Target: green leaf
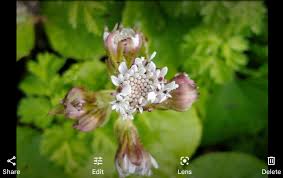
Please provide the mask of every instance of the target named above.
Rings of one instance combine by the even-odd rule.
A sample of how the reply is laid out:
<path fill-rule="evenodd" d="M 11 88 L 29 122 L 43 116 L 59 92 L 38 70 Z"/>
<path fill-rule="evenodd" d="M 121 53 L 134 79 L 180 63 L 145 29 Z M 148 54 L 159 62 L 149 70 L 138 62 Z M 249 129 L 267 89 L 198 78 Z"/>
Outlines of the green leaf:
<path fill-rule="evenodd" d="M 226 35 L 241 34 L 245 36 L 249 36 L 253 33 L 257 35 L 261 34 L 263 32 L 266 10 L 262 2 L 243 2 L 245 1 L 237 2 L 222 2 L 203 2 L 202 5 L 201 14 L 203 17 L 203 22 L 211 28 L 213 28 L 221 33 L 222 31 Z M 222 15 L 225 14 L 225 16 Z"/>
<path fill-rule="evenodd" d="M 99 175 L 99 177 L 105 178 L 112 177 L 117 177 L 117 174 L 115 166 L 114 161 L 116 150 L 119 147 L 116 143 L 115 137 L 113 133 L 109 134 L 107 134 L 107 130 L 112 130 L 112 125 L 108 126 L 106 129 L 105 127 L 96 129 L 92 134 L 94 138 L 93 139 L 91 143 L 91 148 L 93 152 L 89 158 L 85 160 L 86 164 L 86 165 L 74 173 L 72 173 L 74 178 L 79 177 L 89 178 L 93 178 L 94 175 L 91 174 L 93 168 L 94 169 L 101 169 L 105 170 L 103 175 Z M 94 157 L 102 157 L 103 159 L 103 164 L 99 166 L 94 165 L 93 163 Z"/>
<path fill-rule="evenodd" d="M 46 17 L 47 19 L 45 23 L 46 31 L 49 38 L 51 44 L 54 49 L 65 57 L 69 58 L 73 58 L 77 60 L 81 60 L 98 59 L 105 54 L 103 44 L 103 39 L 102 37 L 104 26 L 108 26 L 112 25 L 118 21 L 120 11 L 116 10 L 115 8 L 119 9 L 121 7 L 118 5 L 113 9 L 112 4 L 107 2 L 42 2 L 42 12 Z M 113 10 L 110 15 L 106 14 L 108 12 L 103 7 L 108 7 Z"/>
<path fill-rule="evenodd" d="M 84 24 L 89 32 L 93 33 L 97 35 L 100 35 L 101 30 L 97 23 L 98 19 L 94 20 L 96 19 L 92 16 L 94 15 L 95 16 L 103 14 L 106 10 L 106 8 L 105 3 L 101 2 L 75 2 L 69 4 L 69 10 L 68 14 L 69 18 L 69 22 L 70 24 L 74 29 L 77 28 L 78 23 L 81 23 L 81 21 L 78 22 L 78 17 L 81 11 L 83 11 L 83 16 Z"/>
<path fill-rule="evenodd" d="M 158 67 L 167 66 L 169 70 L 167 76 L 169 78 L 174 76 L 177 71 L 178 73 L 178 67 L 184 63 L 184 61 L 181 56 L 181 52 L 179 50 L 180 45 L 181 45 L 183 40 L 183 36 L 187 31 L 188 28 L 191 27 L 193 22 L 184 19 L 166 18 L 162 12 L 160 5 L 156 2 L 136 2 L 130 1 L 125 4 L 125 9 L 123 12 L 123 21 L 124 26 L 128 26 L 132 27 L 135 26 L 144 33 L 148 40 L 149 50 L 150 55 L 154 51 L 158 52 L 154 60 Z M 182 28 L 177 28 L 181 24 L 183 24 Z"/>
<path fill-rule="evenodd" d="M 72 174 L 80 168 L 86 165 L 87 161 L 91 156 L 91 147 L 89 143 L 91 142 L 92 138 L 88 133 L 80 133 L 72 127 L 71 122 L 65 122 L 63 126 L 58 125 L 46 130 L 43 135 L 40 149 L 42 153 L 48 157 L 52 161 L 57 165 L 63 167 L 66 173 Z"/>
<path fill-rule="evenodd" d="M 223 83 L 231 81 L 233 77 L 233 71 L 231 69 L 227 67 L 223 61 L 220 60 L 217 60 L 213 61 L 213 62 L 209 72 L 212 79 L 218 84 L 223 84 Z"/>
<path fill-rule="evenodd" d="M 30 95 L 48 95 L 48 90 L 45 89 L 48 87 L 46 83 L 41 80 L 37 77 L 33 75 L 28 75 L 30 76 L 25 77 L 21 82 L 19 86 L 19 87 L 25 94 Z"/>
<path fill-rule="evenodd" d="M 195 28 L 194 28 L 185 35 L 184 40 L 182 47 L 183 54 L 185 59 L 187 59 L 182 67 L 186 71 L 187 71 L 191 74 L 192 78 L 203 80 L 203 83 L 209 83 L 211 79 L 215 84 L 222 84 L 228 82 L 232 80 L 236 71 L 240 71 L 248 62 L 248 58 L 244 52 L 249 49 L 249 45 L 246 39 L 242 36 L 236 36 L 232 35 L 228 37 L 220 33 L 216 30 L 211 29 L 206 26 L 200 26 Z M 201 84 L 205 86 L 207 84 Z"/>
<path fill-rule="evenodd" d="M 203 123 L 204 129 L 202 144 L 207 145 L 211 144 L 215 144 L 229 138 L 235 137 L 242 134 L 255 134 L 262 129 L 266 127 L 267 123 L 267 82 L 263 79 L 260 80 L 256 79 L 250 79 L 248 80 L 231 82 L 226 84 L 222 87 L 217 88 L 215 93 L 210 97 L 207 102 L 207 109 L 206 116 Z"/>
<path fill-rule="evenodd" d="M 70 67 L 63 75 L 63 81 L 68 84 L 74 86 L 82 86 L 92 90 L 104 89 L 105 85 L 111 80 L 109 80 L 110 76 L 108 74 L 105 64 L 97 60 L 90 60 L 92 61 L 88 61 L 75 64 Z"/>
<path fill-rule="evenodd" d="M 78 2 L 74 2 L 71 6 L 69 10 L 68 16 L 69 18 L 69 22 L 73 28 L 76 28 L 77 26 L 78 10 L 79 3 Z"/>
<path fill-rule="evenodd" d="M 63 65 L 64 65 L 65 61 L 64 59 L 60 58 L 48 53 L 43 53 L 45 54 L 39 54 L 37 57 L 37 61 L 29 61 L 28 65 L 28 69 L 32 74 L 36 76 L 41 80 L 45 82 L 50 82 L 50 79 L 58 75 L 57 73 Z"/>
<path fill-rule="evenodd" d="M 189 167 L 192 171 L 192 176 L 199 178 L 225 178 L 229 177 L 246 178 L 267 178 L 268 176 L 262 174 L 261 169 L 267 169 L 267 165 L 262 161 L 258 159 L 253 156 L 246 154 L 234 152 L 222 152 L 224 153 L 218 152 L 220 153 L 210 153 L 199 157 L 193 161 Z M 186 176 L 189 177 L 191 176 Z"/>
<path fill-rule="evenodd" d="M 34 31 L 34 24 L 31 18 L 27 19 L 24 22 L 17 24 L 16 40 L 17 48 L 16 46 L 17 54 L 16 53 L 17 60 L 18 60 L 23 57 L 28 55 L 33 47 L 34 47 L 34 40 L 35 36 Z"/>
<path fill-rule="evenodd" d="M 39 147 L 41 140 L 41 134 L 29 128 L 19 127 L 17 127 L 17 169 L 21 171 L 19 175 L 16 176 L 19 178 L 39 178 L 37 177 L 46 178 L 58 178 L 67 177 L 60 168 L 56 167 L 52 162 L 48 161 L 46 157 L 40 154 Z"/>
<path fill-rule="evenodd" d="M 268 155 L 268 128 L 265 128 L 256 134 L 252 134 L 240 135 L 239 136 L 225 141 L 225 146 L 230 150 L 242 152 L 250 154 L 252 154 L 263 160 L 267 159 L 266 158 L 266 155 Z"/>
<path fill-rule="evenodd" d="M 180 18 L 185 16 L 186 18 L 190 18 L 190 20 L 196 20 L 191 18 L 196 17 L 198 15 L 199 15 L 201 4 L 200 2 L 194 1 L 180 1 L 176 2 L 164 1 L 159 1 L 163 11 L 164 10 L 166 14 L 166 15 Z"/>
<path fill-rule="evenodd" d="M 53 119 L 53 117 L 49 116 L 48 113 L 51 108 L 51 104 L 50 104 L 49 100 L 43 97 L 28 97 L 26 98 L 25 98 L 20 101 L 17 113 L 20 118 L 20 121 L 24 123 L 33 124 L 38 127 L 40 128 L 44 128 L 49 127 Z"/>
<path fill-rule="evenodd" d="M 181 156 L 192 156 L 199 145 L 202 133 L 202 128 L 201 123 L 196 112 L 194 108 L 189 109 L 191 110 L 185 112 L 165 111 L 156 111 L 149 113 L 143 113 L 135 120 L 142 140 L 145 147 L 156 159 L 160 167 L 158 170 L 154 171 L 154 177 L 170 177 L 176 175 L 176 170 L 179 165 L 179 161 Z"/>
<path fill-rule="evenodd" d="M 48 53 L 43 53 L 45 54 L 40 54 L 38 55 L 36 60 L 34 61 L 30 60 L 27 64 L 29 72 L 30 72 L 21 82 L 19 86 L 19 87 L 26 95 L 31 96 L 47 96 L 53 98 L 54 94 L 55 95 L 61 94 L 61 92 L 66 90 L 67 89 L 62 80 L 58 72 L 62 67 L 65 63 L 65 59 L 60 58 Z M 65 94 L 61 95 L 63 97 L 64 95 Z M 53 101 L 52 104 L 53 106 Z"/>
<path fill-rule="evenodd" d="M 248 48 L 248 44 L 247 40 L 246 40 L 241 36 L 233 36 L 235 37 L 231 37 L 228 41 L 228 43 L 231 49 L 233 49 L 233 50 L 241 52 L 247 50 Z"/>
<path fill-rule="evenodd" d="M 86 27 L 89 32 L 93 32 L 94 34 L 98 34 L 98 36 L 101 30 L 99 30 L 99 28 L 97 24 L 94 20 L 92 16 L 90 10 L 92 9 L 86 8 L 84 10 L 85 21 Z"/>

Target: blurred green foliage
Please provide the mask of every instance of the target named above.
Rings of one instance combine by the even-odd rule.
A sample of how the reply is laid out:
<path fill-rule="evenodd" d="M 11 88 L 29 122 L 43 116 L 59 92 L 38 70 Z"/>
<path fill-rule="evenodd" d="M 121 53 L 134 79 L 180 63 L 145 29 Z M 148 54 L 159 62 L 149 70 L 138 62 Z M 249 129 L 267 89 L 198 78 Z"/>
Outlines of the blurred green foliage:
<path fill-rule="evenodd" d="M 70 121 L 62 117 L 48 116 L 48 111 L 57 105 L 71 87 L 82 86 L 94 91 L 112 87 L 104 63 L 100 60 L 105 54 L 102 37 L 104 27 L 113 28 L 115 23 L 120 22 L 125 26 L 140 28 L 149 41 L 149 52 L 157 51 L 156 62 L 158 66 L 169 66 L 168 78 L 173 77 L 176 72 L 187 72 L 199 87 L 200 97 L 190 110 L 184 113 L 169 111 L 158 111 L 138 115 L 135 120 L 144 146 L 159 162 L 160 168 L 154 171 L 153 177 L 183 177 L 176 174 L 180 156 L 189 156 L 193 160 L 192 167 L 195 177 L 228 177 L 236 169 L 238 178 L 259 177 L 260 170 L 266 166 L 254 156 L 261 158 L 267 154 L 267 78 L 268 72 L 267 19 L 266 8 L 262 2 L 219 2 L 199 1 L 162 2 L 105 2 L 79 2 L 40 2 L 44 28 L 51 46 L 56 53 L 39 53 L 35 58 L 27 60 L 25 73 L 23 79 L 18 86 L 24 95 L 18 105 L 17 153 L 18 163 L 21 173 L 19 177 L 27 178 L 36 177 L 91 177 L 92 161 L 93 156 L 104 156 L 105 177 L 117 176 L 114 166 L 114 157 L 117 146 L 112 127 L 117 115 L 112 115 L 106 126 L 90 133 L 81 133 L 73 129 Z M 27 20 L 17 25 L 17 60 L 29 55 L 35 43 L 33 23 Z M 224 146 L 229 151 L 238 151 L 248 153 L 213 153 L 203 156 L 201 151 L 197 152 L 198 148 L 207 150 L 216 145 Z M 76 63 L 69 63 L 70 58 L 74 59 Z M 223 167 L 228 168 L 223 172 Z"/>
<path fill-rule="evenodd" d="M 17 39 L 16 44 L 16 51 L 17 49 L 16 55 L 16 59 L 18 60 L 23 57 L 29 54 L 30 50 L 34 47 L 35 39 L 34 29 L 33 24 L 33 20 L 30 18 L 26 17 L 24 22 L 18 23 L 17 22 L 16 39 Z"/>
<path fill-rule="evenodd" d="M 203 155 L 193 161 L 191 167 L 192 172 L 194 177 L 203 178 L 212 177 L 225 178 L 230 177 L 253 178 L 266 178 L 269 176 L 261 174 L 261 169 L 267 169 L 267 166 L 256 158 L 250 155 L 245 154 L 236 152 L 223 152 L 221 153 L 217 152 Z M 217 166 L 210 166 L 214 164 Z"/>

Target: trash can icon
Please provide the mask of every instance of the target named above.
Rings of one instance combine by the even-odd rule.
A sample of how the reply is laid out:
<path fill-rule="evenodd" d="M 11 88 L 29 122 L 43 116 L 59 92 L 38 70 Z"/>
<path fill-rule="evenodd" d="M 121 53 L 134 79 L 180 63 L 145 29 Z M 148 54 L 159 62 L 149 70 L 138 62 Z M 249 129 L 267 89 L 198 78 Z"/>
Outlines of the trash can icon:
<path fill-rule="evenodd" d="M 271 156 L 267 157 L 268 159 L 268 165 L 275 165 L 275 157 Z"/>

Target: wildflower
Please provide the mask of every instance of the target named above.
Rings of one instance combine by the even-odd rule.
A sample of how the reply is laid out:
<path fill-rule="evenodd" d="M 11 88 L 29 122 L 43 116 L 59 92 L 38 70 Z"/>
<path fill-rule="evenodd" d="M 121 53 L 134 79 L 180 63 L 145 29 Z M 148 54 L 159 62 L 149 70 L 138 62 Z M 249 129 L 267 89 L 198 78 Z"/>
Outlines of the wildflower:
<path fill-rule="evenodd" d="M 133 114 L 137 111 L 142 113 L 144 109 L 147 106 L 151 104 L 156 104 L 164 102 L 167 98 L 171 97 L 170 91 L 177 89 L 179 85 L 174 82 L 176 81 L 168 82 L 165 80 L 165 76 L 168 70 L 167 66 L 161 69 L 157 69 L 155 64 L 152 60 L 156 54 L 155 51 L 147 61 L 144 57 L 134 59 L 134 63 L 128 70 L 126 63 L 124 62 L 121 63 L 118 68 L 119 73 L 118 76 L 111 76 L 112 82 L 117 87 L 117 91 L 115 96 L 115 100 L 111 102 L 112 109 L 121 114 L 123 119 L 133 119 Z"/>
<path fill-rule="evenodd" d="M 157 106 L 157 108 L 170 109 L 172 109 L 178 111 L 185 111 L 190 108 L 193 102 L 196 101 L 196 100 L 198 96 L 197 88 L 194 81 L 190 79 L 188 75 L 185 73 L 181 73 L 176 75 L 175 76 L 171 81 L 175 81 L 179 86 L 176 90 L 172 91 L 171 94 L 172 97 Z"/>
<path fill-rule="evenodd" d="M 195 84 L 193 80 L 189 79 L 188 75 L 184 73 L 176 75 L 172 80 L 168 81 L 165 79 L 168 69 L 167 67 L 157 68 L 155 64 L 152 60 L 156 55 L 156 51 L 149 57 L 145 50 L 145 57 L 136 57 L 142 50 L 147 48 L 142 34 L 130 28 L 123 28 L 122 26 L 116 25 L 111 33 L 106 29 L 103 35 L 104 43 L 109 56 L 106 62 L 108 70 L 111 74 L 111 81 L 116 87 L 116 92 L 102 91 L 90 93 L 81 88 L 75 88 L 71 89 L 61 103 L 63 108 L 54 111 L 55 114 L 62 113 L 67 117 L 76 120 L 75 128 L 84 131 L 89 131 L 101 126 L 106 122 L 111 108 L 120 114 L 121 119 L 117 119 L 115 127 L 119 145 L 115 158 L 115 165 L 120 177 L 123 178 L 131 174 L 135 174 L 149 177 L 152 173 L 152 168 L 158 168 L 158 164 L 151 154 L 144 149 L 139 139 L 138 132 L 132 121 L 134 113 L 148 111 L 155 109 L 172 109 L 178 111 L 184 111 L 188 109 L 197 98 L 197 92 Z"/>
<path fill-rule="evenodd" d="M 119 123 L 116 126 L 118 135 L 119 145 L 118 151 L 116 153 L 115 160 L 115 164 L 116 168 L 118 171 L 120 178 L 123 178 L 131 174 L 135 174 L 145 176 L 151 176 L 152 172 L 151 167 L 158 168 L 158 165 L 156 161 L 151 155 L 151 154 L 144 150 L 143 146 L 142 145 L 139 140 L 137 130 L 133 124 L 132 121 L 128 120 L 122 120 L 120 121 L 116 121 Z"/>
<path fill-rule="evenodd" d="M 99 92 L 95 93 L 88 92 L 81 88 L 72 88 L 67 94 L 61 103 L 63 105 L 63 109 L 57 111 L 55 114 L 63 114 L 68 118 L 73 119 L 77 121 L 74 126 L 74 128 L 75 128 L 82 131 L 89 131 L 93 130 L 98 127 L 102 126 L 107 120 L 109 114 L 109 110 L 107 104 L 103 104 L 102 100 L 100 95 L 102 95 L 102 92 L 98 93 Z"/>
<path fill-rule="evenodd" d="M 116 70 L 115 65 L 117 65 L 124 57 L 126 60 L 128 65 L 131 65 L 132 61 L 137 55 L 137 54 L 141 48 L 144 40 L 142 34 L 130 28 L 124 28 L 120 25 L 116 25 L 112 32 L 108 32 L 108 29 L 106 28 L 103 35 L 104 43 L 105 46 L 108 53 L 110 57 L 110 61 L 108 61 Z"/>

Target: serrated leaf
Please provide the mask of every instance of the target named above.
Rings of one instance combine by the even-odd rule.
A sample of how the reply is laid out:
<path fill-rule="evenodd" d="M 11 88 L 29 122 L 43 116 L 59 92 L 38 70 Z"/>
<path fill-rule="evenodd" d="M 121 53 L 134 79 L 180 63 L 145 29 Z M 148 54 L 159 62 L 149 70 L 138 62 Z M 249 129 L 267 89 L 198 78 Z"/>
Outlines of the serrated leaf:
<path fill-rule="evenodd" d="M 262 174 L 261 169 L 267 169 L 267 165 L 262 161 L 253 156 L 246 154 L 234 152 L 219 152 L 217 153 L 212 153 L 206 154 L 196 159 L 191 163 L 190 168 L 192 171 L 192 176 L 199 178 L 208 178 L 206 177 L 215 178 L 225 178 L 229 177 L 248 178 L 267 178 L 267 175 Z"/>
<path fill-rule="evenodd" d="M 41 137 L 41 133 L 35 131 L 30 128 L 18 127 L 17 128 L 17 163 L 17 169 L 21 171 L 19 175 L 16 176 L 19 178 L 39 178 L 37 177 L 46 178 L 51 178 L 49 177 L 58 178 L 67 177 L 67 175 L 58 167 L 57 167 L 44 156 L 40 154 L 39 146 L 42 138 Z"/>
<path fill-rule="evenodd" d="M 54 49 L 67 58 L 73 58 L 77 60 L 85 60 L 98 59 L 104 55 L 105 53 L 102 36 L 104 26 L 109 26 L 109 23 L 116 23 L 118 20 L 120 11 L 112 8 L 113 4 L 106 2 L 78 2 L 78 8 L 75 14 L 71 11 L 75 11 L 73 2 L 42 2 L 42 12 L 48 20 L 46 20 L 45 25 L 47 34 L 49 38 L 51 44 Z M 109 8 L 112 9 L 111 16 L 107 16 L 106 12 L 100 7 L 102 7 L 101 3 L 107 3 L 107 7 L 110 6 Z M 89 9 L 87 15 L 84 11 L 84 9 Z M 118 9 L 121 6 L 117 6 Z M 77 28 L 72 28 L 75 26 Z M 76 18 L 76 23 L 75 20 L 75 16 Z"/>
<path fill-rule="evenodd" d="M 107 72 L 105 64 L 97 60 L 91 60 L 93 61 L 88 61 L 72 65 L 70 69 L 63 74 L 63 80 L 67 83 L 72 85 L 73 86 L 82 86 L 92 90 L 104 89 L 105 85 L 109 82 L 109 76 Z"/>
<path fill-rule="evenodd" d="M 26 95 L 31 96 L 43 96 L 51 98 L 52 104 L 53 106 L 54 104 L 53 100 L 56 95 L 60 94 L 61 98 L 62 99 L 65 94 L 62 95 L 62 90 L 65 93 L 68 88 L 65 86 L 58 72 L 62 67 L 65 63 L 65 60 L 48 53 L 43 53 L 45 54 L 40 54 L 38 55 L 36 60 L 34 61 L 31 60 L 27 62 L 28 69 L 30 73 L 23 79 L 19 85 L 19 87 Z M 58 99 L 57 104 L 59 101 Z"/>
<path fill-rule="evenodd" d="M 50 82 L 49 80 L 55 76 L 58 75 L 57 73 L 62 66 L 64 65 L 65 61 L 64 59 L 60 58 L 48 53 L 43 53 L 45 54 L 39 54 L 37 57 L 37 61 L 29 61 L 28 65 L 28 69 L 32 74 L 36 76 L 41 80 L 46 82 Z"/>
<path fill-rule="evenodd" d="M 19 87 L 25 94 L 30 95 L 47 95 L 48 91 L 46 89 L 46 83 L 41 81 L 39 78 L 33 75 L 30 75 L 28 76 L 22 80 L 19 86 Z"/>
<path fill-rule="evenodd" d="M 38 127 L 40 128 L 44 128 L 49 127 L 53 119 L 53 117 L 49 116 L 48 113 L 51 108 L 51 104 L 50 104 L 49 100 L 43 97 L 28 97 L 23 99 L 22 99 L 19 104 L 19 108 L 18 109 L 17 114 L 20 118 L 20 121 L 24 123 L 33 124 Z"/>
<path fill-rule="evenodd" d="M 224 62 L 218 59 L 213 62 L 209 72 L 211 78 L 218 84 L 223 84 L 223 83 L 231 81 L 233 77 L 233 70 L 232 72 L 231 68 L 227 67 Z"/>
<path fill-rule="evenodd" d="M 63 167 L 66 173 L 72 173 L 83 167 L 86 163 L 86 162 L 90 157 L 92 152 L 91 149 L 90 142 L 92 138 L 89 134 L 85 133 L 80 133 L 72 127 L 71 122 L 65 122 L 63 126 L 53 126 L 52 128 L 48 129 L 44 132 L 43 137 L 42 143 L 40 148 L 41 152 L 45 155 L 57 165 Z"/>
<path fill-rule="evenodd" d="M 228 46 L 229 44 L 230 48 L 236 51 L 240 52 L 244 51 L 248 49 L 248 44 L 247 40 L 246 40 L 241 36 L 233 36 L 235 37 L 231 37 L 228 41 Z"/>
<path fill-rule="evenodd" d="M 262 2 L 243 2 L 245 1 L 239 2 L 222 2 L 202 2 L 202 6 L 201 14 L 203 18 L 204 23 L 220 32 L 224 32 L 230 35 L 237 34 L 241 34 L 245 36 L 249 36 L 253 33 L 258 35 L 258 34 L 262 33 L 263 29 L 264 19 L 266 11 L 265 7 L 263 6 Z M 225 16 L 222 15 L 225 14 Z"/>

